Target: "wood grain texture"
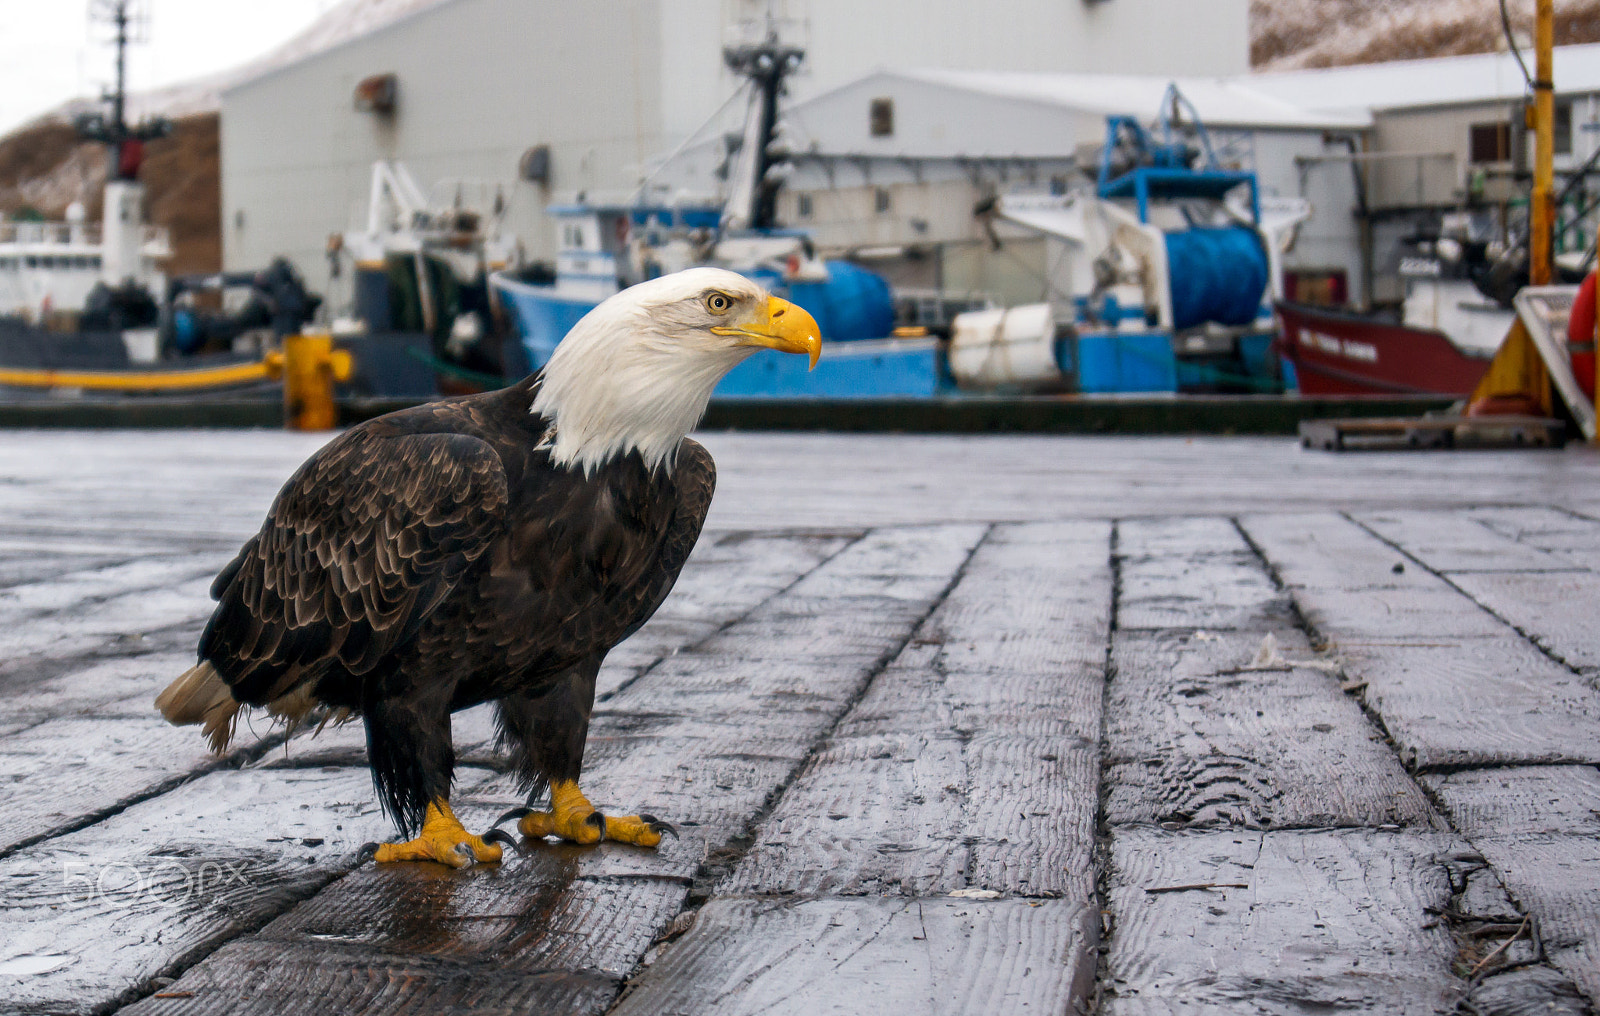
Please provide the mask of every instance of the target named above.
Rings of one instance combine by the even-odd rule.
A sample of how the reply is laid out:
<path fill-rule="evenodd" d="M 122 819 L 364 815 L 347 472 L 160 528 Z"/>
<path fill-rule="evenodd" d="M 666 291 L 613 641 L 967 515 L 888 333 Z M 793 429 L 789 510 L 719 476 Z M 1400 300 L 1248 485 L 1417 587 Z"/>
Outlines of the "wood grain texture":
<path fill-rule="evenodd" d="M 1438 572 L 1485 571 L 1561 571 L 1574 569 L 1573 562 L 1506 535 L 1479 518 L 1466 513 L 1433 511 L 1393 511 L 1377 513 L 1354 513 L 1353 519 Z"/>
<path fill-rule="evenodd" d="M 1530 767 L 1457 773 L 1427 779 L 1463 833 L 1498 872 L 1504 885 L 1525 911 L 1539 919 L 1539 931 L 1552 962 L 1572 979 L 1593 1004 L 1600 1004 L 1600 834 L 1600 775 L 1593 767 Z"/>
<path fill-rule="evenodd" d="M 1451 577 L 1467 595 L 1520 631 L 1554 657 L 1593 676 L 1600 675 L 1600 640 L 1595 639 L 1596 621 L 1593 605 L 1600 600 L 1600 572 L 1585 571 L 1557 573 L 1484 573 L 1455 575 Z"/>
<path fill-rule="evenodd" d="M 1405 1015 L 1450 1012 L 1465 985 L 1450 971 L 1456 948 L 1449 932 L 1430 916 L 1450 901 L 1451 881 L 1438 855 L 1463 845 L 1449 834 L 1358 830 L 1188 833 L 1126 826 L 1113 831 L 1109 906 L 1115 915 L 1101 1012 L 1115 1016 L 1132 1013 L 1221 1013 L 1305 1014 L 1358 1009 Z M 1148 889 L 1200 883 L 1241 883 L 1250 888 L 1149 893 Z"/>
<path fill-rule="evenodd" d="M 951 1016 L 958 1014 L 1075 1012 L 1085 1002 L 1093 978 L 1095 913 L 1067 900 L 833 899 L 793 901 L 734 897 L 715 900 L 702 907 L 692 929 L 635 981 L 613 1012 L 619 1016 L 692 1012 L 709 1016 L 817 1013 L 866 1014 L 905 1011 Z"/>
<path fill-rule="evenodd" d="M 1441 829 L 1443 824 L 1354 700 L 1340 691 L 1336 677 L 1312 669 L 1245 670 L 1262 638 L 1256 633 L 1212 633 L 1205 640 L 1184 632 L 1119 632 L 1113 644 L 1113 676 L 1107 691 L 1106 765 L 1106 818 L 1112 823 L 1155 823 L 1194 827 L 1238 825 L 1247 828 L 1399 825 Z M 1312 659 L 1300 633 L 1291 629 L 1274 634 L 1285 658 Z"/>
<path fill-rule="evenodd" d="M 360 844 L 388 835 L 390 824 L 378 813 L 367 772 L 349 770 L 285 772 L 235 771 L 214 773 L 132 807 L 93 826 L 41 843 L 0 860 L 0 884 L 6 885 L 5 921 L 0 923 L 0 958 L 32 957 L 40 972 L 0 980 L 0 996 L 8 1008 L 54 1013 L 95 1012 L 148 989 L 150 979 L 204 957 L 222 943 L 264 921 L 349 867 Z"/>
<path fill-rule="evenodd" d="M 1519 638 L 1455 639 L 1433 637 L 1386 645 L 1380 642 L 1337 647 L 1350 680 L 1366 682 L 1362 692 L 1369 707 L 1378 714 L 1408 763 L 1420 767 L 1600 760 L 1600 693 L 1587 681 L 1553 661 Z"/>

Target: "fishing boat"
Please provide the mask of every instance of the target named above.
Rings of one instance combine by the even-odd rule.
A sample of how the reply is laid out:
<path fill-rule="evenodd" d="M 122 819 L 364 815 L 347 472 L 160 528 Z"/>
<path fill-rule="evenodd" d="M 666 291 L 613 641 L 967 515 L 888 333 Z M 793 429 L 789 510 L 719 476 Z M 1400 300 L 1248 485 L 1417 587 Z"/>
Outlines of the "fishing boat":
<path fill-rule="evenodd" d="M 558 253 L 554 266 L 493 273 L 489 281 L 515 323 L 531 370 L 541 367 L 573 324 L 606 297 L 638 282 L 698 265 L 720 266 L 743 274 L 810 311 L 822 330 L 823 350 L 815 369 L 809 372 L 771 357 L 754 357 L 730 372 L 715 390 L 718 398 L 785 397 L 929 397 L 953 390 L 933 327 L 987 301 L 940 295 L 919 302 L 923 315 L 911 326 L 897 312 L 895 297 L 882 277 L 849 261 L 820 258 L 806 232 L 781 227 L 776 220 L 776 195 L 790 167 L 776 114 L 785 79 L 800 66 L 804 52 L 770 37 L 762 43 L 726 49 L 726 63 L 751 84 L 749 109 L 726 197 L 649 194 L 648 182 L 628 195 L 585 194 L 547 209 L 557 225 Z"/>

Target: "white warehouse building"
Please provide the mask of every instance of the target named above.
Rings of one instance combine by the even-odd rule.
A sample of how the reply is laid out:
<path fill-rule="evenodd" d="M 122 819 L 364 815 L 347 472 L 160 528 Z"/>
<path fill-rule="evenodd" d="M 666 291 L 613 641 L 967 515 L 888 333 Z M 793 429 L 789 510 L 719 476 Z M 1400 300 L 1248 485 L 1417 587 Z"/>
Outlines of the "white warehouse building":
<path fill-rule="evenodd" d="M 402 161 L 423 185 L 457 177 L 498 184 L 510 208 L 507 221 L 530 258 L 551 258 L 556 240 L 543 208 L 561 192 L 629 189 L 652 160 L 688 139 L 733 95 L 740 82 L 722 65 L 722 46 L 761 35 L 770 23 L 807 52 L 804 68 L 791 81 L 790 102 L 805 101 L 886 65 L 970 69 L 1217 75 L 1242 73 L 1248 66 L 1248 0 L 1015 0 L 1002 16 L 969 0 L 768 0 L 594 0 L 444 0 L 356 39 L 238 84 L 222 94 L 221 143 L 224 261 L 229 270 L 256 267 L 287 254 L 318 290 L 328 283 L 326 240 L 362 220 L 374 160 Z M 524 162 L 525 154 L 541 148 L 545 156 Z"/>
<path fill-rule="evenodd" d="M 1296 158 L 1350 151 L 1373 121 L 1363 111 L 1311 112 L 1254 89 L 1247 78 L 924 70 L 884 70 L 793 106 L 784 114 L 796 166 L 779 201 L 779 220 L 811 232 L 820 248 L 868 261 L 899 285 L 987 293 L 1006 305 L 1052 299 L 1054 257 L 1046 240 L 994 218 L 994 198 L 1007 193 L 1066 189 L 1079 174 L 1094 175 L 1110 115 L 1129 116 L 1146 123 L 1158 116 L 1169 85 L 1175 85 L 1200 116 L 1224 168 L 1256 170 L 1264 193 L 1299 197 Z M 1349 212 L 1355 203 L 1355 183 L 1347 176 L 1328 179 L 1313 197 L 1313 217 L 1301 226 L 1286 265 L 1316 271 L 1339 270 L 1359 279 L 1358 229 Z M 690 150 L 676 160 L 687 181 L 707 176 L 721 155 L 715 143 Z"/>

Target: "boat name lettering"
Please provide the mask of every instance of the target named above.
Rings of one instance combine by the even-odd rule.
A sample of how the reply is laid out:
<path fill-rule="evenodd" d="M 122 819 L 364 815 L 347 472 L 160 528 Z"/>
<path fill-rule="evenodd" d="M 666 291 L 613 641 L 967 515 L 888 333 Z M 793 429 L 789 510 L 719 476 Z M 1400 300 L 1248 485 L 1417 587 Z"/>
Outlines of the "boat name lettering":
<path fill-rule="evenodd" d="M 1378 362 L 1378 352 L 1375 345 L 1348 339 L 1344 339 L 1303 328 L 1300 333 L 1300 344 L 1318 349 L 1328 354 L 1371 363 Z"/>

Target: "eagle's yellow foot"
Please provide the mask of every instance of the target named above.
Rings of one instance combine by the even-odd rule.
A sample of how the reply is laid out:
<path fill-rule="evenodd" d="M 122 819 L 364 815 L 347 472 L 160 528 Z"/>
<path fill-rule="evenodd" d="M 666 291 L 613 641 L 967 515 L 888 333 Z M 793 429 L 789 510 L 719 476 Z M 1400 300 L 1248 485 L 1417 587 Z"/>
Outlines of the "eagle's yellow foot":
<path fill-rule="evenodd" d="M 508 834 L 494 829 L 481 838 L 469 833 L 454 815 L 447 801 L 440 801 L 427 806 L 423 828 L 415 839 L 402 843 L 387 843 L 376 846 L 373 856 L 378 863 L 405 861 L 434 861 L 456 868 L 466 867 L 474 863 L 495 863 L 501 860 L 503 851 L 500 842 L 512 842 Z"/>
<path fill-rule="evenodd" d="M 595 844 L 605 839 L 650 847 L 658 846 L 664 834 L 677 835 L 672 826 L 650 815 L 606 816 L 595 810 L 575 782 L 558 782 L 551 786 L 551 807 L 549 811 L 536 811 L 526 808 L 514 809 L 499 819 L 518 818 L 518 830 L 524 837 L 539 838 L 554 836 L 580 844 Z"/>

